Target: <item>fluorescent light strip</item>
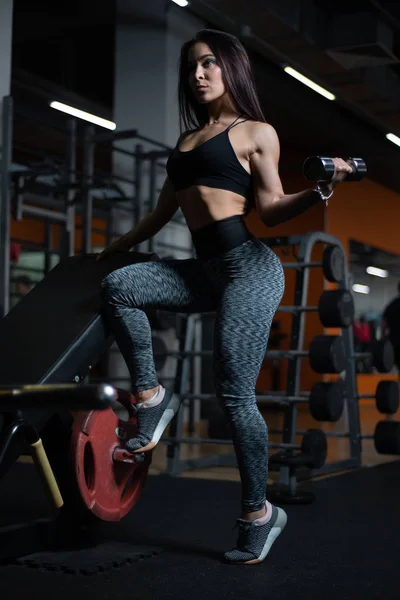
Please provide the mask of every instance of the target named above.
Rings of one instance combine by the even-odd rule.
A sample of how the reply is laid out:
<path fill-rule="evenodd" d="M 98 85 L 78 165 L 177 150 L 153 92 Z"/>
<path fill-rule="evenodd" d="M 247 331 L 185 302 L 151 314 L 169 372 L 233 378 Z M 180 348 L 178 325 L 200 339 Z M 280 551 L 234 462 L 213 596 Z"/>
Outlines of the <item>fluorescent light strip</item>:
<path fill-rule="evenodd" d="M 67 105 L 57 101 L 50 102 L 50 107 L 78 118 L 82 119 L 110 130 L 116 130 L 116 125 L 115 123 L 102 118 L 96 116 L 81 110 Z"/>
<path fill-rule="evenodd" d="M 284 67 L 284 71 L 305 85 L 309 87 L 329 100 L 334 100 L 336 99 L 335 95 L 334 95 L 323 88 L 295 70 L 291 67 L 287 66 L 288 67 Z"/>
<path fill-rule="evenodd" d="M 369 266 L 366 268 L 366 272 L 371 275 L 384 278 L 388 277 L 389 274 L 387 270 L 385 270 L 371 266 Z"/>
<path fill-rule="evenodd" d="M 387 139 L 397 145 L 400 146 L 400 138 L 397 136 L 391 133 L 388 133 L 386 136 Z"/>
<path fill-rule="evenodd" d="M 171 0 L 179 6 L 181 7 L 185 7 L 190 3 L 186 0 Z"/>
<path fill-rule="evenodd" d="M 369 294 L 370 290 L 370 289 L 368 286 L 360 284 L 354 284 L 352 287 L 353 291 L 358 293 Z"/>

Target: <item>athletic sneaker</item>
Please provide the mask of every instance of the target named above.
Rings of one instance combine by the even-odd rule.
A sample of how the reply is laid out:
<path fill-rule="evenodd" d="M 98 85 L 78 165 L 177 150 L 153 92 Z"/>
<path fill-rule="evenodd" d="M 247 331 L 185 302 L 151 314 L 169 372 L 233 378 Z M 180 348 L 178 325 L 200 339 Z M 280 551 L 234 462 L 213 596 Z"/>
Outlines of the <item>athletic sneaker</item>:
<path fill-rule="evenodd" d="M 283 510 L 272 505 L 272 514 L 268 521 L 265 522 L 266 516 L 260 518 L 254 521 L 249 521 L 242 519 L 237 519 L 237 525 L 239 529 L 238 538 L 236 548 L 224 554 L 224 556 L 227 561 L 238 564 L 257 564 L 262 562 L 268 554 L 272 545 L 284 528 L 287 521 L 287 515 Z"/>
<path fill-rule="evenodd" d="M 130 452 L 146 452 L 151 450 L 156 446 L 165 430 L 168 425 L 178 411 L 181 403 L 180 398 L 172 392 L 160 386 L 159 393 L 164 395 L 162 401 L 154 406 L 151 406 L 152 400 L 136 405 L 135 404 L 138 427 L 138 435 L 124 443 L 124 448 Z M 123 439 L 123 427 L 119 427 L 117 435 Z"/>

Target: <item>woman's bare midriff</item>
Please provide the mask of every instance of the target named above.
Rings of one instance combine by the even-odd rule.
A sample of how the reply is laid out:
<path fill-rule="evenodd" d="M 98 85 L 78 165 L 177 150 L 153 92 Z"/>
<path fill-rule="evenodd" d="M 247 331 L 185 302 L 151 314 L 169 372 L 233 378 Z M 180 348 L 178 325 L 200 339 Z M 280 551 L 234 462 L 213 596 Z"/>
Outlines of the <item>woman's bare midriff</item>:
<path fill-rule="evenodd" d="M 245 210 L 246 202 L 245 198 L 233 192 L 204 186 L 193 186 L 177 193 L 177 199 L 189 229 L 194 230 L 199 229 L 216 221 L 221 220 L 236 215 L 243 215 Z"/>

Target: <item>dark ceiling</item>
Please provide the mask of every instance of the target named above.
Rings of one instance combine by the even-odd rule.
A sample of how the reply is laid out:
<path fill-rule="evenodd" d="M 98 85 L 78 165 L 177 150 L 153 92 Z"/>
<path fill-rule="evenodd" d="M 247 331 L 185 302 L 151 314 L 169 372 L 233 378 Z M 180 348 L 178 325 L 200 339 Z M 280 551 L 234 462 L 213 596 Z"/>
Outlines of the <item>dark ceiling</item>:
<path fill-rule="evenodd" d="M 94 0 L 59 0 L 50 4 L 47 0 L 13 0 L 14 7 L 12 48 L 13 76 L 15 83 L 20 71 L 34 75 L 63 87 L 99 104 L 111 109 L 113 98 L 114 52 L 115 44 L 115 2 L 111 0 L 98 1 Z"/>
<path fill-rule="evenodd" d="M 243 0 L 191 0 L 190 11 L 220 23 L 240 34 L 244 41 L 278 64 L 287 62 L 336 94 L 340 102 L 352 107 L 366 118 L 386 129 L 400 131 L 400 2 L 384 0 Z"/>

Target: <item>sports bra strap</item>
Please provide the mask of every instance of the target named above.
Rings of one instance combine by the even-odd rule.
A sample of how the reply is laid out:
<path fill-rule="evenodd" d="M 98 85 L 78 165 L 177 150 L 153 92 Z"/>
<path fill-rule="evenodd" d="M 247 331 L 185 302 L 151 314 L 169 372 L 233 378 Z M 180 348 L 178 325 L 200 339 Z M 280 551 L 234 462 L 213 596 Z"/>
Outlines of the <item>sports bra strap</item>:
<path fill-rule="evenodd" d="M 227 128 L 227 132 L 228 131 L 235 126 L 245 122 L 249 120 L 250 119 L 246 118 L 238 123 L 239 119 L 243 116 L 241 115 L 239 115 L 235 121 Z"/>

